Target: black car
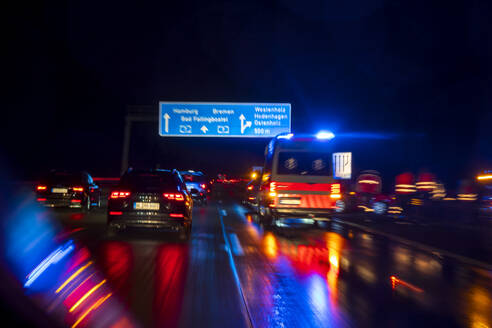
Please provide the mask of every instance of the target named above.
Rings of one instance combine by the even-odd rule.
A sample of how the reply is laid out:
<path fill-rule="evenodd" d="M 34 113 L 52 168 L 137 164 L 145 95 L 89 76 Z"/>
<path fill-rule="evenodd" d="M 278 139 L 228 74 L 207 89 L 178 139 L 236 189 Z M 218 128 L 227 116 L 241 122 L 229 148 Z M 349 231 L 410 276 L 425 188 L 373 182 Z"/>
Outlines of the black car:
<path fill-rule="evenodd" d="M 207 196 L 210 191 L 210 185 L 205 176 L 202 172 L 198 171 L 179 171 L 191 196 L 195 202 L 195 204 L 200 204 L 202 205 L 207 203 Z"/>
<path fill-rule="evenodd" d="M 99 186 L 95 184 L 90 174 L 83 171 L 75 171 L 53 170 L 39 181 L 39 183 L 36 187 L 36 194 L 38 203 L 44 206 L 51 207 L 82 208 L 89 211 L 92 207 L 99 207 L 101 202 L 100 199 L 100 190 Z"/>
<path fill-rule="evenodd" d="M 243 203 L 251 207 L 256 209 L 258 205 L 258 195 L 260 188 L 261 182 L 260 178 L 259 178 L 251 180 L 247 185 L 246 184 L 244 195 Z"/>
<path fill-rule="evenodd" d="M 193 202 L 184 182 L 177 170 L 132 170 L 122 176 L 116 188 L 110 194 L 108 201 L 108 225 L 113 230 L 123 229 L 127 227 L 156 228 L 179 232 L 186 239 L 190 237 L 192 222 L 192 210 Z"/>

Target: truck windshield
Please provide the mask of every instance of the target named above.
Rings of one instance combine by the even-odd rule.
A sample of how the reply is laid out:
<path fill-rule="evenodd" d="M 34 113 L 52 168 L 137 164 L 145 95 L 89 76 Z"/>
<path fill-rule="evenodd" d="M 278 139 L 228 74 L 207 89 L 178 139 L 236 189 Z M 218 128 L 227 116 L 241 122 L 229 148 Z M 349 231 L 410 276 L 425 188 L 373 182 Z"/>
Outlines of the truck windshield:
<path fill-rule="evenodd" d="M 328 176 L 332 175 L 331 166 L 331 154 L 324 152 L 301 152 L 290 151 L 286 152 L 280 152 L 278 157 L 277 170 L 277 174 L 282 175 L 299 175 L 322 176 Z"/>

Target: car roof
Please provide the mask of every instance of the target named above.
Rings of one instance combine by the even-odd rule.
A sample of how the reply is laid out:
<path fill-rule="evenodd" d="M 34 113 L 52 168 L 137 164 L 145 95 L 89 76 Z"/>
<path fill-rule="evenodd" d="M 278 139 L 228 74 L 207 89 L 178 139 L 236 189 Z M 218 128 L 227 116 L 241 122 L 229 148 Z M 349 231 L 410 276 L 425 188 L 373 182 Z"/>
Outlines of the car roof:
<path fill-rule="evenodd" d="M 193 175 L 205 175 L 200 171 L 180 171 L 180 174 Z"/>

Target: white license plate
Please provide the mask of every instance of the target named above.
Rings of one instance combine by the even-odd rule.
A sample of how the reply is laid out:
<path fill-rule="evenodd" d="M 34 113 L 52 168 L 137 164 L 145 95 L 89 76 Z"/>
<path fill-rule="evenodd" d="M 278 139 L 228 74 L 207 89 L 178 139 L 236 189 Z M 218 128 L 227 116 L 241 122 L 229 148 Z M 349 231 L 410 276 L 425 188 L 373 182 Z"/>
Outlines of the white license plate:
<path fill-rule="evenodd" d="M 301 203 L 302 202 L 298 199 L 281 199 L 279 200 L 280 204 L 291 205 L 300 205 Z"/>
<path fill-rule="evenodd" d="M 137 202 L 135 203 L 134 204 L 134 209 L 145 210 L 159 210 L 160 206 L 160 204 L 158 203 L 149 203 Z"/>
<path fill-rule="evenodd" d="M 52 193 L 67 193 L 68 191 L 68 189 L 66 188 L 52 188 Z"/>

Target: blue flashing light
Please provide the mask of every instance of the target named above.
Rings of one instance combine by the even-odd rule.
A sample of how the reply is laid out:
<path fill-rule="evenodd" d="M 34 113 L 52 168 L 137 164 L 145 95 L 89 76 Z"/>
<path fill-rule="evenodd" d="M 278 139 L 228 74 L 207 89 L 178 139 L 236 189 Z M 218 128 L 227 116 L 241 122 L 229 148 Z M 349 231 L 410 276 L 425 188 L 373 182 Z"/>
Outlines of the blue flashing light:
<path fill-rule="evenodd" d="M 291 139 L 294 135 L 293 133 L 288 133 L 290 134 L 281 135 L 279 135 L 278 134 L 277 139 Z"/>
<path fill-rule="evenodd" d="M 326 131 L 321 131 L 316 134 L 316 138 L 319 139 L 325 140 L 329 139 L 333 139 L 335 136 L 332 132 Z"/>

